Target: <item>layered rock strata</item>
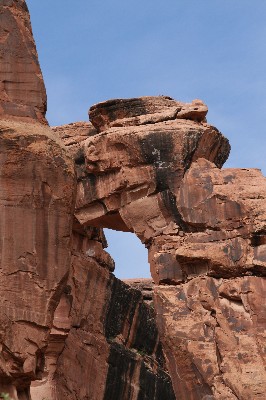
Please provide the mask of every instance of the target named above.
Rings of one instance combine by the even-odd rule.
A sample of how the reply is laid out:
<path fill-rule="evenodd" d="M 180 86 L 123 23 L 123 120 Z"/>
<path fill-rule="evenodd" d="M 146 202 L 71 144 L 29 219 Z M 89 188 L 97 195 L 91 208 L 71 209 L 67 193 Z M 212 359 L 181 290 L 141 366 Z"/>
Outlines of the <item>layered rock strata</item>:
<path fill-rule="evenodd" d="M 85 177 L 83 141 L 98 132 L 88 123 L 78 123 L 52 129 L 40 124 L 46 122 L 37 112 L 27 115 L 13 110 L 30 110 L 12 103 L 12 112 L 5 112 L 0 123 L 1 150 L 0 155 L 1 168 L 0 179 L 1 188 L 0 211 L 2 215 L 0 225 L 2 241 L 1 249 L 0 318 L 0 392 L 8 393 L 14 400 L 37 400 L 44 398 L 59 400 L 66 398 L 73 400 L 92 399 L 148 399 L 175 399 L 170 377 L 167 372 L 155 322 L 153 309 L 143 303 L 141 292 L 131 289 L 113 276 L 114 262 L 104 250 L 106 242 L 102 229 L 81 226 L 73 215 L 77 181 Z M 23 2 L 7 2 L 2 12 L 21 11 L 20 18 L 28 19 L 27 8 Z M 24 43 L 18 34 L 16 45 L 20 50 L 14 55 L 18 58 Z M 35 111 L 40 107 L 37 98 L 32 97 L 32 104 Z M 28 98 L 26 84 L 23 97 Z M 27 70 L 27 60 L 21 59 Z M 5 99 L 7 105 L 10 99 Z"/>
<path fill-rule="evenodd" d="M 191 163 L 201 157 L 206 157 L 218 165 L 221 166 L 228 156 L 230 147 L 227 140 L 219 133 L 217 129 L 205 123 L 205 114 L 195 106 L 192 116 L 187 111 L 187 119 L 176 119 L 152 123 L 135 126 L 131 126 L 132 110 L 130 116 L 130 127 L 113 127 L 92 137 L 86 141 L 85 155 L 87 176 L 78 183 L 75 215 L 83 226 L 89 220 L 93 226 L 113 228 L 125 231 L 135 231 L 143 242 L 148 242 L 149 238 L 162 228 L 155 221 L 157 214 L 161 214 L 160 207 L 165 209 L 164 214 L 165 221 L 169 223 L 175 220 L 174 202 L 171 194 L 178 188 L 185 171 L 190 167 Z M 131 220 L 131 210 L 136 204 L 140 199 L 138 222 Z M 150 218 L 151 222 L 143 219 L 143 226 L 141 223 L 142 207 L 149 208 L 151 213 Z M 170 99 L 160 96 L 158 101 L 167 105 Z M 171 100 L 171 104 L 178 108 L 181 103 Z M 117 104 L 117 113 L 120 117 L 119 111 L 121 104 L 121 99 Z M 184 104 L 183 109 L 190 110 L 193 106 Z M 146 104 L 146 97 L 138 100 L 143 103 L 144 108 Z M 101 117 L 103 105 L 100 104 L 99 113 Z M 114 119 L 115 110 L 113 106 L 112 113 Z M 151 120 L 153 114 L 147 114 Z M 194 121 L 201 118 L 202 122 Z M 93 108 L 95 114 L 97 108 Z"/>
<path fill-rule="evenodd" d="M 155 283 L 154 298 L 158 326 L 177 399 L 263 399 L 266 390 L 265 359 L 265 240 L 265 197 L 266 181 L 259 170 L 235 169 L 220 169 L 230 150 L 228 142 L 217 129 L 206 123 L 206 106 L 198 100 L 188 104 L 182 104 L 167 97 L 153 98 L 144 98 L 128 100 L 114 100 L 94 106 L 90 110 L 91 121 L 100 133 L 86 140 L 85 147 L 86 176 L 78 183 L 75 217 L 83 226 L 90 225 L 134 232 L 148 248 L 152 277 Z"/>
<path fill-rule="evenodd" d="M 91 226 L 83 227 L 74 216 L 74 203 L 76 195 L 76 183 L 85 178 L 84 155 L 84 142 L 91 136 L 98 133 L 90 123 L 77 123 L 51 129 L 45 125 L 45 93 L 31 31 L 27 7 L 24 1 L 5 1 L 1 6 L 3 29 L 0 36 L 2 45 L 1 61 L 3 89 L 0 113 L 0 161 L 1 165 L 0 176 L 1 193 L 0 200 L 1 262 L 0 271 L 0 393 L 7 393 L 15 400 L 38 400 L 45 397 L 50 400 L 115 399 L 175 399 L 170 377 L 166 369 L 154 317 L 154 311 L 143 302 L 141 292 L 131 289 L 113 276 L 114 263 L 109 254 L 103 251 L 107 244 L 102 230 Z"/>
<path fill-rule="evenodd" d="M 154 282 L 150 279 L 140 278 L 142 279 L 127 279 L 122 281 L 127 284 L 131 287 L 135 289 L 140 290 L 143 296 L 143 298 L 145 302 L 153 307 L 153 298 L 154 286 Z"/>

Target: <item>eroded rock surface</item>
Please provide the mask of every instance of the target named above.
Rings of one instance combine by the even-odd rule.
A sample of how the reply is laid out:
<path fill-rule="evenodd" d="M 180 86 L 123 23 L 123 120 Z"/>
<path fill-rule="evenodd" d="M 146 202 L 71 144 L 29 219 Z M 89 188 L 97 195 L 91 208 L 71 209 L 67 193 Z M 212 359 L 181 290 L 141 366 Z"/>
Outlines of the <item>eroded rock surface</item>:
<path fill-rule="evenodd" d="M 93 226 L 113 228 L 126 231 L 135 231 L 143 242 L 148 242 L 150 238 L 162 229 L 160 219 L 164 216 L 166 226 L 176 219 L 175 202 L 172 195 L 179 186 L 185 171 L 190 167 L 191 163 L 201 157 L 209 159 L 220 167 L 228 156 L 230 148 L 228 140 L 221 135 L 217 129 L 203 122 L 196 122 L 188 117 L 184 119 L 163 120 L 164 112 L 162 118 L 159 123 L 150 116 L 152 122 L 146 125 L 114 127 L 88 138 L 85 144 L 86 176 L 78 183 L 75 215 L 81 224 L 86 224 L 88 220 Z M 154 98 L 155 104 L 166 101 L 173 103 L 182 104 L 164 97 Z M 143 208 L 150 210 L 149 219 L 142 220 Z M 99 105 L 99 119 L 102 115 L 103 104 Z M 97 120 L 97 106 L 93 106 L 94 116 Z M 145 104 L 146 98 L 142 98 L 138 101 Z M 136 210 L 139 210 L 139 216 L 136 216 Z"/>
<path fill-rule="evenodd" d="M 148 248 L 152 277 L 155 283 L 154 292 L 154 302 L 158 327 L 177 399 L 263 399 L 266 391 L 265 358 L 265 210 L 266 180 L 258 169 L 220 169 L 230 150 L 228 142 L 217 129 L 207 124 L 205 119 L 207 108 L 198 100 L 190 105 L 180 103 L 166 97 L 126 100 L 114 100 L 94 106 L 90 109 L 90 118 L 100 133 L 86 140 L 85 147 L 86 174 L 78 184 L 75 216 L 81 224 L 134 232 Z M 192 114 L 181 110 L 190 109 L 195 104 L 200 105 L 199 110 L 194 108 Z M 179 103 L 180 112 L 173 112 Z"/>
<path fill-rule="evenodd" d="M 209 400 L 264 400 L 266 391 L 265 357 L 266 341 L 265 265 L 266 261 L 266 180 L 257 169 L 220 169 L 231 151 L 228 141 L 216 128 L 206 123 L 207 106 L 199 99 L 186 104 L 165 96 L 112 100 L 93 106 L 90 110 L 91 123 L 80 122 L 51 129 L 45 126 L 46 96 L 25 0 L 0 0 L 0 186 L 1 239 L 0 260 L 0 392 L 7 392 L 16 400 L 64 399 L 75 400 Z M 152 280 L 120 281 L 113 276 L 114 261 L 104 249 L 107 245 L 103 231 L 104 227 L 136 233 L 148 249 Z"/>
<path fill-rule="evenodd" d="M 181 399 L 201 399 L 205 398 L 218 399 L 264 399 L 266 382 L 265 365 L 265 321 L 266 311 L 265 278 L 254 276 L 248 276 L 231 279 L 218 279 L 201 275 L 185 283 L 176 286 L 156 287 L 155 300 L 155 307 L 158 314 L 157 319 L 159 331 L 162 336 L 164 349 L 166 353 L 175 389 Z"/>
<path fill-rule="evenodd" d="M 104 131 L 112 127 L 133 126 L 152 124 L 163 121 L 179 119 L 186 119 L 200 122 L 204 121 L 208 111 L 207 106 L 200 100 L 193 100 L 192 103 L 183 103 L 166 96 L 160 96 L 156 97 L 147 97 L 128 99 L 116 99 L 103 102 L 91 107 L 89 113 L 90 119 L 93 125 L 100 132 Z"/>
<path fill-rule="evenodd" d="M 49 398 L 57 400 L 65 399 L 74 400 L 89 399 L 96 400 L 100 399 L 109 400 L 140 399 L 170 400 L 175 398 L 170 377 L 167 371 L 155 321 L 154 309 L 150 307 L 145 303 L 141 292 L 130 287 L 113 276 L 110 271 L 114 270 L 114 264 L 109 254 L 103 250 L 100 234 L 97 241 L 94 232 L 74 233 L 72 264 L 68 281 L 61 301 L 55 313 L 53 328 L 50 334 L 50 341 L 45 355 L 46 363 L 42 380 L 33 382 L 31 387 L 32 399 Z"/>
<path fill-rule="evenodd" d="M 7 392 L 16 400 L 38 400 L 42 398 L 53 400 L 69 399 L 74 400 L 90 399 L 94 400 L 105 399 L 112 400 L 146 398 L 157 400 L 175 398 L 170 377 L 167 370 L 155 322 L 154 310 L 144 302 L 141 292 L 130 288 L 113 276 L 114 262 L 105 250 L 106 240 L 101 229 L 89 226 L 83 227 L 73 218 L 75 191 L 74 159 L 78 174 L 80 165 L 75 156 L 80 151 L 76 148 L 70 153 L 74 158 L 68 157 L 63 143 L 55 139 L 55 132 L 39 124 L 1 120 L 0 125 L 1 157 L 1 170 L 0 179 L 1 189 L 0 210 L 2 214 L 0 225 L 2 241 L 1 251 L 0 318 L 1 361 L 0 368 L 0 392 Z"/>
<path fill-rule="evenodd" d="M 131 287 L 141 291 L 144 301 L 152 306 L 153 306 L 153 297 L 154 287 L 154 283 L 152 279 L 140 278 L 142 279 L 136 279 L 132 278 L 134 279 L 127 279 L 122 281 L 127 284 Z"/>
<path fill-rule="evenodd" d="M 45 117 L 46 107 L 46 92 L 38 60 L 36 48 L 32 33 L 30 18 L 27 6 L 25 0 L 0 0 L 0 118 L 11 118 L 24 121 L 35 120 L 46 123 Z"/>
<path fill-rule="evenodd" d="M 101 229 L 89 226 L 83 227 L 74 216 L 74 203 L 76 195 L 76 182 L 85 177 L 83 142 L 98 131 L 89 123 L 77 123 L 51 129 L 45 126 L 46 95 L 31 29 L 29 15 L 25 1 L 0 0 L 0 85 L 1 89 L 0 108 L 0 187 L 0 230 L 1 234 L 0 265 L 0 392 L 8 393 L 13 400 L 39 400 L 45 398 L 52 400 L 112 399 L 116 400 L 148 398 L 156 400 L 175 398 L 170 378 L 166 368 L 154 316 L 154 310 L 143 302 L 141 292 L 131 289 L 113 276 L 114 262 L 104 248 L 107 242 Z"/>
<path fill-rule="evenodd" d="M 52 326 L 54 312 L 62 294 L 68 277 L 70 261 L 70 243 L 72 234 L 73 198 L 75 183 L 74 167 L 61 143 L 54 141 L 52 130 L 39 124 L 33 124 L 0 120 L 0 127 L 0 172 L 1 195 L 0 200 L 1 261 L 0 270 L 0 335 L 1 347 L 0 356 L 0 392 L 5 390 L 5 385 L 10 385 L 11 395 L 16 399 L 16 390 L 20 391 L 20 396 L 28 396 L 30 383 L 42 374 L 45 349 L 47 345 L 49 332 Z"/>
<path fill-rule="evenodd" d="M 0 215 L 1 248 L 0 267 L 0 392 L 8 392 L 13 399 L 30 399 L 30 386 L 32 381 L 42 376 L 46 351 L 55 311 L 58 305 L 68 278 L 71 259 L 70 247 L 72 232 L 73 210 L 76 184 L 73 160 L 67 154 L 63 143 L 55 138 L 54 133 L 45 125 L 46 95 L 31 29 L 29 14 L 25 1 L 1 0 L 0 5 L 0 83 L 1 90 L 0 105 Z"/>

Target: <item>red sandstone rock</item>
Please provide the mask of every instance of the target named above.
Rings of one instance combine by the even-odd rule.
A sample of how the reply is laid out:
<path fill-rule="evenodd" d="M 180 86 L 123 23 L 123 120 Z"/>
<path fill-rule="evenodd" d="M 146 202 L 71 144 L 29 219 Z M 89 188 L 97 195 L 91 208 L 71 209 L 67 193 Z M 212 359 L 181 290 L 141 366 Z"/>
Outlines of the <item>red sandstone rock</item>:
<path fill-rule="evenodd" d="M 86 162 L 87 176 L 78 183 L 75 215 L 81 224 L 86 224 L 89 219 L 91 225 L 112 228 L 127 231 L 132 231 L 134 226 L 135 231 L 144 243 L 155 235 L 154 231 L 159 233 L 164 228 L 173 220 L 172 209 L 168 207 L 172 201 L 169 190 L 173 193 L 179 186 L 184 173 L 194 161 L 201 157 L 205 157 L 214 162 L 217 166 L 221 166 L 228 156 L 230 147 L 227 141 L 217 129 L 206 124 L 183 119 L 159 122 L 155 119 L 152 124 L 113 128 L 87 139 L 84 148 Z M 149 221 L 142 218 L 143 213 L 140 208 L 148 208 L 150 212 Z M 156 220 L 158 214 L 160 219 L 164 216 L 165 221 L 156 226 Z M 96 106 L 93 113 L 95 119 L 98 115 Z M 155 97 L 156 113 L 160 111 Z M 155 225 L 150 227 L 151 232 L 145 232 L 149 225 Z M 140 212 L 137 217 L 135 209 Z M 131 217 L 136 220 L 130 222 Z M 151 106 L 151 98 L 148 98 Z M 150 119 L 154 116 L 150 114 Z"/>
<path fill-rule="evenodd" d="M 54 318 L 54 326 L 50 334 L 49 345 L 45 354 L 46 364 L 42 380 L 33 382 L 31 386 L 31 392 L 33 400 L 37 400 L 41 398 L 80 400 L 87 399 L 96 400 L 100 399 L 111 400 L 130 398 L 141 396 L 156 400 L 174 400 L 175 398 L 170 379 L 166 369 L 154 317 L 154 310 L 144 303 L 141 292 L 131 288 L 114 277 L 109 271 L 113 267 L 113 263 L 109 256 L 109 265 L 103 265 L 101 252 L 93 253 L 92 241 L 80 234 L 74 233 L 72 265 L 66 289 L 56 310 Z"/>
<path fill-rule="evenodd" d="M 0 118 L 8 119 L 27 120 L 35 120 L 43 123 L 47 123 L 45 119 L 46 107 L 46 93 L 38 60 L 35 43 L 33 38 L 28 9 L 24 0 L 1 0 L 0 3 L 0 98 Z"/>
<path fill-rule="evenodd" d="M 87 122 L 77 122 L 60 126 L 52 127 L 51 128 L 60 138 L 68 149 L 68 151 L 77 162 L 84 162 L 84 158 L 81 160 L 78 159 L 81 157 L 81 150 L 83 151 L 84 144 L 85 140 L 92 136 L 98 133 L 91 123 Z"/>
<path fill-rule="evenodd" d="M 181 393 L 180 398 L 189 399 L 201 399 L 206 398 L 223 399 L 264 399 L 266 383 L 265 364 L 265 348 L 266 282 L 264 278 L 250 276 L 232 279 L 219 279 L 202 276 L 178 286 L 156 287 L 155 306 L 158 314 L 157 318 L 164 348 L 167 354 L 168 364 L 173 380 L 176 393 Z"/>
<path fill-rule="evenodd" d="M 31 381 L 39 377 L 42 372 L 45 351 L 48 341 L 48 335 L 53 323 L 53 316 L 67 280 L 70 264 L 70 244 L 72 231 L 74 179 L 74 170 L 72 161 L 68 158 L 62 145 L 54 140 L 52 131 L 42 125 L 0 120 L 1 164 L 0 183 L 1 187 L 0 210 L 1 215 L 0 224 L 1 237 L 0 300 L 0 335 L 1 341 L 0 392 L 7 390 L 1 385 L 10 384 L 10 394 L 16 399 L 16 388 L 20 392 L 19 399 L 26 399 Z"/>
<path fill-rule="evenodd" d="M 148 248 L 152 276 L 155 282 L 154 300 L 158 326 L 167 363 L 178 399 L 237 399 L 246 400 L 263 399 L 266 391 L 265 366 L 265 320 L 264 316 L 265 298 L 265 211 L 266 180 L 258 170 L 219 169 L 228 155 L 229 146 L 221 134 L 204 122 L 189 121 L 187 117 L 179 118 L 170 112 L 174 101 L 168 98 L 154 99 L 148 98 L 146 108 L 143 99 L 113 101 L 94 106 L 90 113 L 91 119 L 100 133 L 85 142 L 85 155 L 87 167 L 87 176 L 79 186 L 75 214 L 80 223 L 135 232 Z"/>
<path fill-rule="evenodd" d="M 84 141 L 97 132 L 89 123 L 77 123 L 51 129 L 38 123 L 45 123 L 46 98 L 26 4 L 20 1 L 0 1 L 1 30 L 0 35 L 0 84 L 3 90 L 0 100 L 0 139 L 1 143 L 0 158 L 1 169 L 0 174 L 1 193 L 0 200 L 1 261 L 0 279 L 0 392 L 6 392 L 15 400 L 65 399 L 74 400 L 114 400 L 140 397 L 156 400 L 171 399 L 175 398 L 156 329 L 153 309 L 143 302 L 141 292 L 130 288 L 113 277 L 114 261 L 104 249 L 106 241 L 102 230 L 91 226 L 81 226 L 73 214 L 76 190 L 76 182 L 87 178 L 84 162 Z"/>
<path fill-rule="evenodd" d="M 185 225 L 190 228 L 191 233 L 182 237 L 182 245 L 176 251 L 177 258 L 189 278 L 190 274 L 189 270 L 191 264 L 200 265 L 207 274 L 217 277 L 228 277 L 252 274 L 266 275 L 264 256 L 265 245 L 264 241 L 266 206 L 266 180 L 259 170 L 249 169 L 242 170 L 234 169 L 219 170 L 215 165 L 201 158 L 191 166 L 184 178 L 177 197 L 177 201 L 180 205 L 179 210 Z"/>
<path fill-rule="evenodd" d="M 77 123 L 50 129 L 35 122 L 45 123 L 46 97 L 26 4 L 23 0 L 0 0 L 0 88 L 0 142 L 1 183 L 0 214 L 1 248 L 0 291 L 0 391 L 8 392 L 15 400 L 39 400 L 44 397 L 54 400 L 118 400 L 146 398 L 150 400 L 208 400 L 261 400 L 265 398 L 266 386 L 265 328 L 266 320 L 265 297 L 266 237 L 265 216 L 266 180 L 258 170 L 220 169 L 229 154 L 230 145 L 220 132 L 206 123 L 207 107 L 198 99 L 187 105 L 164 96 L 113 100 L 91 107 L 90 113 L 91 123 Z M 114 262 L 104 249 L 106 243 L 102 227 L 135 232 L 148 248 L 152 277 L 155 283 L 130 281 L 131 287 L 113 277 Z M 154 304 L 161 342 L 154 321 L 154 310 L 142 301 L 154 290 Z M 174 387 L 174 395 L 162 352 L 161 343 Z"/>
<path fill-rule="evenodd" d="M 143 278 L 139 279 L 133 279 L 135 278 L 131 279 L 124 279 L 123 282 L 135 289 L 140 290 L 143 296 L 143 298 L 148 304 L 153 305 L 153 296 L 154 282 L 150 279 Z"/>
<path fill-rule="evenodd" d="M 92 123 L 100 132 L 113 127 L 134 126 L 158 123 L 164 121 L 178 119 L 186 119 L 201 122 L 205 121 L 208 110 L 207 106 L 200 100 L 193 100 L 192 103 L 183 103 L 166 96 L 159 96 L 157 97 L 146 97 L 130 99 L 119 99 L 109 100 L 105 102 L 99 103 L 91 107 L 89 113 L 90 119 Z"/>
<path fill-rule="evenodd" d="M 143 303 L 141 293 L 128 287 L 114 278 L 110 272 L 114 269 L 113 259 L 103 249 L 105 242 L 101 232 L 94 229 L 78 227 L 77 221 L 73 226 L 74 231 L 72 235 L 72 209 L 74 182 L 73 165 L 60 142 L 55 142 L 51 129 L 34 124 L 1 121 L 0 125 L 2 146 L 2 167 L 1 184 L 3 197 L 0 206 L 2 210 L 1 230 L 3 241 L 1 256 L 2 269 L 0 290 L 1 294 L 1 355 L 3 360 L 0 371 L 0 391 L 8 392 L 16 400 L 30 399 L 37 400 L 44 397 L 54 400 L 68 398 L 72 400 L 93 399 L 122 400 L 125 392 L 131 397 L 141 393 L 146 397 L 148 388 L 150 399 L 174 399 L 170 378 L 167 373 L 155 324 L 153 310 Z M 72 245 L 72 262 L 70 262 L 70 238 Z M 132 379 L 122 378 L 133 372 Z"/>
<path fill-rule="evenodd" d="M 61 126 L 53 127 L 51 128 L 55 133 L 63 142 L 72 158 L 74 159 L 75 163 L 77 177 L 78 181 L 85 177 L 85 165 L 84 146 L 87 138 L 98 133 L 91 123 L 85 122 L 77 122 Z"/>

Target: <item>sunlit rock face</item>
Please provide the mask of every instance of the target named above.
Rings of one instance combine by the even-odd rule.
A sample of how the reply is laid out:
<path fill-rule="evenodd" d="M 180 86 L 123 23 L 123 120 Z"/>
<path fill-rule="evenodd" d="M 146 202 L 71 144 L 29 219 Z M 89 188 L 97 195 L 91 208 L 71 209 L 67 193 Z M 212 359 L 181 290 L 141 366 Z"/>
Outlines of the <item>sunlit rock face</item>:
<path fill-rule="evenodd" d="M 0 227 L 1 236 L 0 257 L 0 392 L 8 392 L 14 400 L 30 398 L 30 381 L 37 379 L 42 375 L 49 332 L 52 327 L 55 309 L 61 298 L 69 273 L 71 258 L 70 245 L 71 241 L 75 185 L 74 163 L 69 157 L 62 143 L 55 139 L 52 130 L 45 125 L 46 95 L 31 29 L 28 10 L 24 1 L 5 1 L 0 1 L 0 85 L 1 89 L 0 108 Z"/>
<path fill-rule="evenodd" d="M 215 128 L 206 123 L 207 107 L 199 100 L 184 104 L 167 97 L 159 97 L 108 101 L 92 107 L 89 114 L 98 134 L 87 139 L 84 145 L 85 165 L 86 173 L 78 183 L 75 215 L 80 224 L 134 232 L 148 248 L 152 277 L 155 283 L 154 292 L 154 301 L 158 327 L 177 399 L 263 399 L 266 391 L 265 364 L 265 248 L 266 239 L 265 214 L 266 180 L 258 169 L 220 169 L 228 156 L 230 147 L 226 138 Z"/>
<path fill-rule="evenodd" d="M 7 117 L 19 120 L 36 120 L 46 124 L 45 116 L 46 108 L 46 92 L 39 64 L 35 43 L 33 38 L 29 14 L 27 6 L 24 0 L 1 0 L 0 3 L 0 118 L 5 118 Z"/>
<path fill-rule="evenodd" d="M 62 294 L 68 277 L 71 258 L 70 247 L 72 231 L 73 207 L 73 197 L 75 186 L 74 166 L 62 145 L 54 140 L 52 130 L 39 124 L 1 120 L 0 125 L 0 214 L 1 249 L 0 274 L 0 338 L 1 344 L 0 391 L 4 390 L 1 385 L 11 383 L 21 391 L 27 392 L 31 381 L 38 378 L 42 372 L 49 331 L 52 326 L 54 312 Z"/>
<path fill-rule="evenodd" d="M 178 188 L 185 171 L 190 167 L 191 163 L 201 157 L 206 157 L 219 166 L 226 160 L 230 147 L 227 140 L 216 129 L 205 123 L 207 108 L 202 102 L 198 100 L 188 104 L 177 102 L 166 97 L 161 97 L 126 100 L 115 100 L 93 106 L 90 112 L 92 123 L 96 123 L 98 129 L 111 125 L 109 129 L 87 139 L 84 148 L 87 176 L 79 182 L 77 190 L 76 215 L 81 224 L 86 224 L 88 219 L 93 222 L 94 226 L 106 227 L 136 232 L 143 242 L 147 243 L 152 237 L 160 232 L 162 228 L 162 222 L 156 220 L 157 216 L 164 209 L 165 224 L 168 225 L 174 218 L 175 209 L 173 196 L 174 190 Z M 150 209 L 150 216 L 142 219 L 143 212 L 142 208 Z M 138 113 L 146 111 L 145 116 Z M 99 123 L 104 119 L 104 126 Z M 156 115 L 151 114 L 155 108 Z M 179 117 L 179 109 L 181 114 L 184 118 Z M 135 215 L 138 208 L 139 216 Z M 118 118 L 117 124 L 114 116 Z M 133 116 L 135 110 L 136 117 Z"/>

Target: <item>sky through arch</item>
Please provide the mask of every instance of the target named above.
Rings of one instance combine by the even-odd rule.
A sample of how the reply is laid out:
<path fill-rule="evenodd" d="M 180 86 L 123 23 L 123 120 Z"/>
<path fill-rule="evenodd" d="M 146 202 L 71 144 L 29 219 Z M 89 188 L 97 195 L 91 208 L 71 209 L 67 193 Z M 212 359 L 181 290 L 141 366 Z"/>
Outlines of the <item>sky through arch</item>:
<path fill-rule="evenodd" d="M 127 232 L 116 231 L 108 229 L 104 229 L 104 231 L 108 244 L 107 250 L 113 258 L 115 262 L 115 269 L 114 274 L 121 279 L 127 279 L 140 277 L 143 278 L 151 278 L 149 263 L 148 265 L 148 251 L 135 234 Z"/>

